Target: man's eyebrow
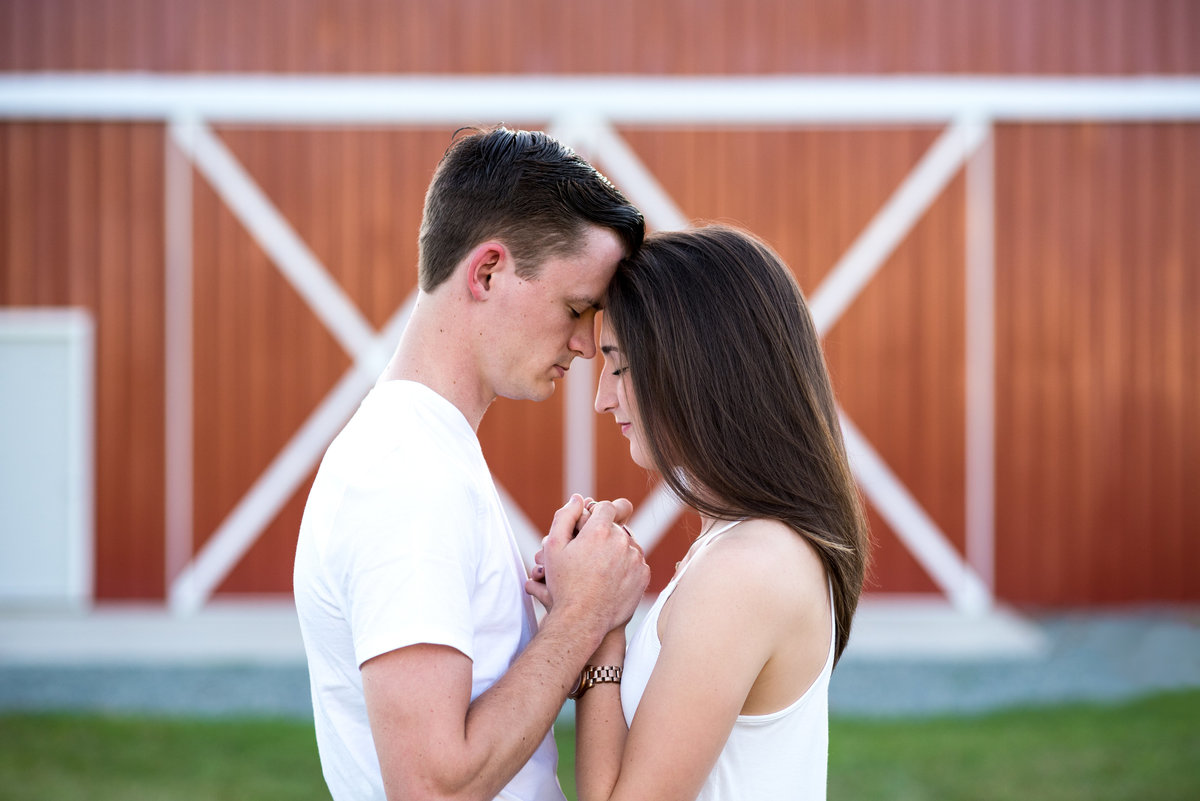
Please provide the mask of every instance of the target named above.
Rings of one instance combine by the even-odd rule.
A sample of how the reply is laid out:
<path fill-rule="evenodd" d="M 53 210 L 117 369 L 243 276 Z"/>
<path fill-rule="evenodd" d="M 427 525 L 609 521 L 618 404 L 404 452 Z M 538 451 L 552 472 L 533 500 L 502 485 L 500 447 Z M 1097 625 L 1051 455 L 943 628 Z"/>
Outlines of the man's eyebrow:
<path fill-rule="evenodd" d="M 573 306 L 580 305 L 598 310 L 602 310 L 602 301 L 589 296 L 576 296 L 567 298 L 567 303 Z"/>

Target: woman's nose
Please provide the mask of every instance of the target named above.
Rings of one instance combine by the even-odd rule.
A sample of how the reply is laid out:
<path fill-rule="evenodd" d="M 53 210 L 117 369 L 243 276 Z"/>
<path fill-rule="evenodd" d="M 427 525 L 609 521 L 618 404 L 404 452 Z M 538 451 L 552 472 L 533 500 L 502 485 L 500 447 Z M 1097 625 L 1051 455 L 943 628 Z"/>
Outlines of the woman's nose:
<path fill-rule="evenodd" d="M 594 407 L 596 412 L 602 414 L 611 411 L 616 405 L 615 392 L 612 391 L 611 383 L 611 378 L 607 370 L 603 370 L 599 379 Z"/>

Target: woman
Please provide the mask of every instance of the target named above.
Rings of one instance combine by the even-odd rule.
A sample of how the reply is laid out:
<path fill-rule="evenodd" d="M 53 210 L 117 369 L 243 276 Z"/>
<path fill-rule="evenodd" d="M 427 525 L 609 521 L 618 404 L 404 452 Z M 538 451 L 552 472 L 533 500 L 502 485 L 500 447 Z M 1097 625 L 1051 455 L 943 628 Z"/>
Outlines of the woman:
<path fill-rule="evenodd" d="M 604 364 L 595 410 L 613 415 L 628 440 L 633 461 L 660 474 L 671 490 L 703 519 L 702 531 L 627 648 L 623 630 L 607 637 L 588 664 L 624 670 L 619 684 L 604 679 L 618 674 L 608 669 L 577 701 L 577 780 L 579 799 L 825 799 L 828 740 L 827 690 L 830 673 L 846 644 L 863 582 L 868 544 L 864 515 L 846 459 L 833 394 L 816 330 L 792 273 L 766 245 L 740 230 L 714 226 L 651 236 L 634 259 L 621 265 L 608 291 L 600 340 Z"/>

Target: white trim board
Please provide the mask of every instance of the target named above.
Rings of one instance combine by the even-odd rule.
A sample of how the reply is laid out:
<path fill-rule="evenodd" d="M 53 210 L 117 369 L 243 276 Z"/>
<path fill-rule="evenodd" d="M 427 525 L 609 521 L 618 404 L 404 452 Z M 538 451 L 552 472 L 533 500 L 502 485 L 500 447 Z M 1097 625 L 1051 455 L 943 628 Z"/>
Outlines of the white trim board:
<path fill-rule="evenodd" d="M 686 125 L 871 124 L 937 124 L 967 113 L 1000 121 L 1135 120 L 1179 120 L 1200 118 L 1200 78 L 1175 76 L 1093 77 L 906 76 L 872 77 L 767 76 L 757 77 L 519 76 L 511 77 L 195 74 L 12 73 L 0 77 L 0 117 L 37 119 L 163 120 L 184 114 L 218 123 L 281 124 L 455 124 L 474 119 L 526 124 L 574 114 L 594 114 L 616 124 Z"/>

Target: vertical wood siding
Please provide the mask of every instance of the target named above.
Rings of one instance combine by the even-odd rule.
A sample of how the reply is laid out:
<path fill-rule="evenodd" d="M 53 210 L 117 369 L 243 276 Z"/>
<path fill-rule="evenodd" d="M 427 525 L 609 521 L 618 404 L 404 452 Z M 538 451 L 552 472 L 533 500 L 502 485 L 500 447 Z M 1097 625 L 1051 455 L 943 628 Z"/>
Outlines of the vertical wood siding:
<path fill-rule="evenodd" d="M 1200 598 L 1191 568 L 1200 562 L 1200 501 L 1191 486 L 1200 470 L 1200 274 L 1200 124 L 1016 125 L 997 128 L 997 591 L 1005 601 L 1050 605 Z M 112 2 L 0 0 L 0 70 L 146 70 L 167 72 L 772 74 L 777 73 L 1200 74 L 1200 4 L 1177 0 L 1106 0 L 1081 8 L 1069 0 L 850 2 L 552 2 L 548 0 L 377 2 Z M 163 128 L 154 124 L 34 123 L 0 122 L 0 306 L 84 306 L 97 319 L 96 592 L 100 599 L 164 597 Z M 195 532 L 202 545 L 351 363 L 348 357 L 199 174 L 194 179 Z M 964 178 L 953 180 L 826 338 L 829 365 L 843 408 L 956 546 L 964 544 Z M 939 133 L 935 128 L 786 130 L 629 128 L 620 131 L 689 218 L 740 223 L 773 244 L 810 294 Z M 375 328 L 381 327 L 415 285 L 416 236 L 424 188 L 453 128 L 439 129 L 218 128 L 217 133 Z M 536 524 L 545 525 L 570 488 L 562 486 L 562 397 L 543 404 L 497 401 L 479 432 L 495 474 Z M 224 593 L 287 592 L 306 481 L 219 590 Z M 651 486 L 608 419 L 597 422 L 597 492 L 641 501 Z M 931 580 L 872 511 L 877 550 L 872 589 L 932 592 Z M 697 523 L 685 518 L 651 556 L 656 586 L 662 585 Z"/>
<path fill-rule="evenodd" d="M 627 0 L 363 0 L 347 3 L 336 0 L 108 0 L 3 0 L 0 4 L 0 70 L 141 70 L 170 72 L 507 73 L 746 74 L 811 73 L 872 75 L 881 73 L 1082 74 L 1195 73 L 1200 71 L 1200 8 L 1191 0 L 900 0 L 669 0 L 652 3 Z"/>
<path fill-rule="evenodd" d="M 71 125 L 8 123 L 0 126 L 0 306 L 75 306 L 91 309 L 96 325 L 95 591 L 98 597 L 157 598 L 164 593 L 163 490 L 162 486 L 164 405 L 162 164 L 163 130 L 158 125 Z"/>
<path fill-rule="evenodd" d="M 1196 600 L 1198 589 L 1192 574 L 1200 559 L 1199 501 L 1194 486 L 1200 463 L 1200 256 L 1197 216 L 1200 205 L 1200 125 L 1105 125 L 1004 127 L 998 140 L 997 160 L 1012 167 L 1001 173 L 998 237 L 998 495 L 999 583 L 1006 595 L 1041 603 L 1115 602 L 1133 599 Z"/>

